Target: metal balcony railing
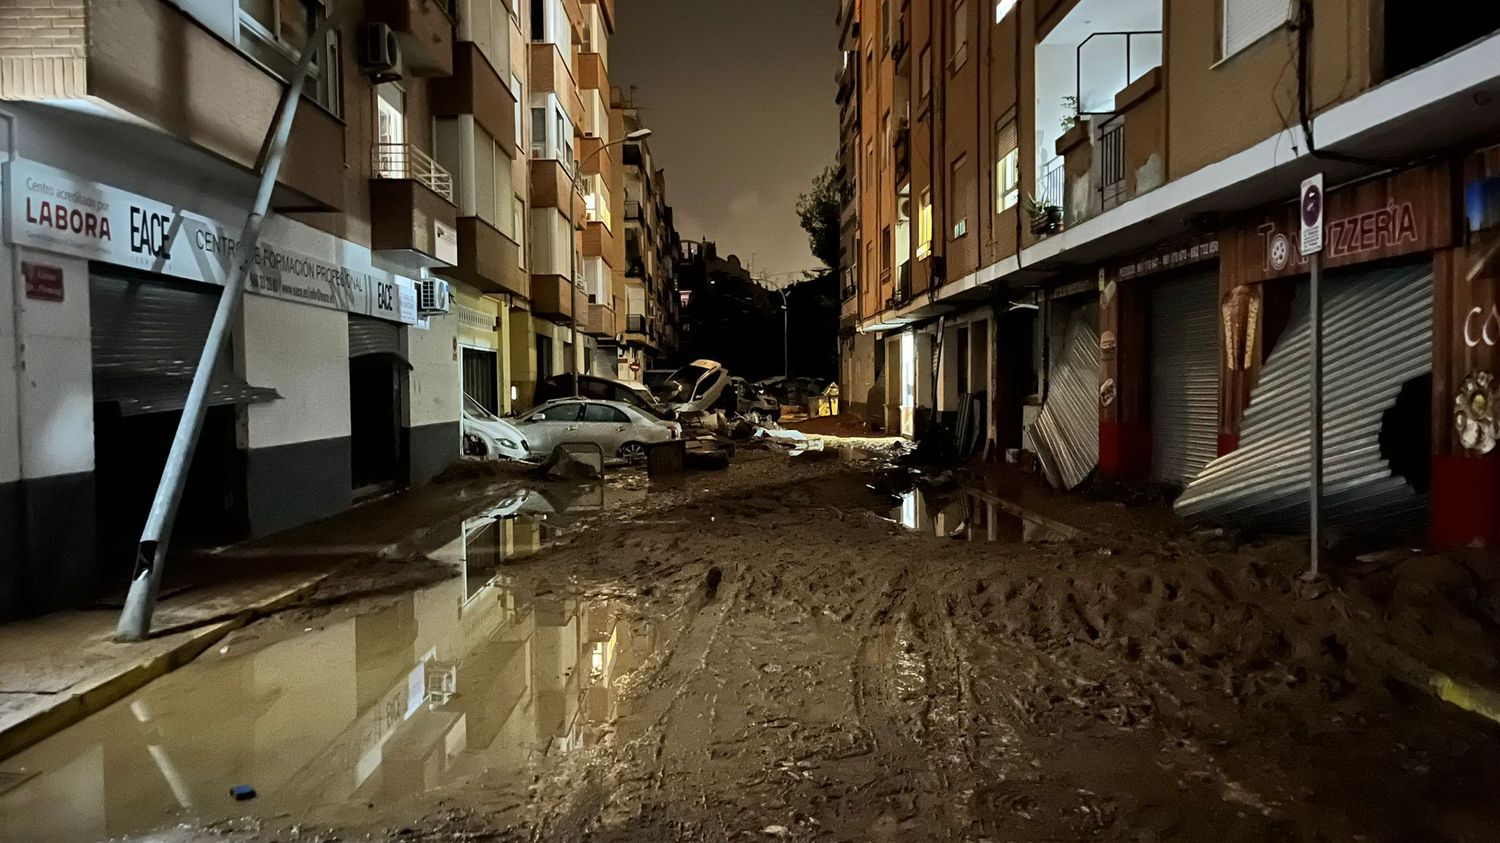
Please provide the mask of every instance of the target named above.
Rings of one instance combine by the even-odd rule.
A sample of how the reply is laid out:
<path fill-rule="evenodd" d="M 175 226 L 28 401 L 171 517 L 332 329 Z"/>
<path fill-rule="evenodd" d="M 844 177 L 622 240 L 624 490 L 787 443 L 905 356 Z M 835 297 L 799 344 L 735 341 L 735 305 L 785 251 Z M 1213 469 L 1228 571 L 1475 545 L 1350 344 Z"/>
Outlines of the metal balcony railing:
<path fill-rule="evenodd" d="M 405 143 L 375 143 L 373 151 L 373 165 L 377 179 L 407 179 L 417 181 L 452 203 L 454 197 L 452 175 L 418 147 Z"/>
<path fill-rule="evenodd" d="M 1044 163 L 1039 176 L 1036 199 L 1042 206 L 1064 207 L 1064 157 L 1057 156 Z"/>

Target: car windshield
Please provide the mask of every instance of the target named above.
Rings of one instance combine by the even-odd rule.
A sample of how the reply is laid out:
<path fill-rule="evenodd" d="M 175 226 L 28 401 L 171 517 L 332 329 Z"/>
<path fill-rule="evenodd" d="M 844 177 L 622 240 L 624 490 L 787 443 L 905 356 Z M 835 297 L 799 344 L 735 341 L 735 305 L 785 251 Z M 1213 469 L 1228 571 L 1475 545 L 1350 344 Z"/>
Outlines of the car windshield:
<path fill-rule="evenodd" d="M 464 397 L 464 412 L 472 419 L 490 421 L 497 420 L 497 417 L 482 406 L 474 399 L 466 394 Z"/>
<path fill-rule="evenodd" d="M 709 369 L 691 364 L 676 371 L 663 385 L 662 393 L 664 402 L 685 402 L 690 400 L 693 393 L 693 388 Z"/>

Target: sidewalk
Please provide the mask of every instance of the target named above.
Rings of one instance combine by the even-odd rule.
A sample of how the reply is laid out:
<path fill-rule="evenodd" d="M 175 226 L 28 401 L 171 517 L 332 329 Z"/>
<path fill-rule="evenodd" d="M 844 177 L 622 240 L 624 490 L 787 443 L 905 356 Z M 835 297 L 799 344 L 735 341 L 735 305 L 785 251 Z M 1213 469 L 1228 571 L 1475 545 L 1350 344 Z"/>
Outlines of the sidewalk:
<path fill-rule="evenodd" d="M 87 607 L 0 626 L 0 760 L 8 757 L 83 719 L 191 660 L 233 631 L 309 596 L 331 574 L 356 562 L 417 560 L 456 537 L 464 519 L 492 501 L 514 482 L 500 477 L 422 487 L 364 504 L 326 520 L 177 563 L 169 572 L 153 621 L 153 637 L 145 643 L 123 644 L 112 641 L 122 596 Z"/>

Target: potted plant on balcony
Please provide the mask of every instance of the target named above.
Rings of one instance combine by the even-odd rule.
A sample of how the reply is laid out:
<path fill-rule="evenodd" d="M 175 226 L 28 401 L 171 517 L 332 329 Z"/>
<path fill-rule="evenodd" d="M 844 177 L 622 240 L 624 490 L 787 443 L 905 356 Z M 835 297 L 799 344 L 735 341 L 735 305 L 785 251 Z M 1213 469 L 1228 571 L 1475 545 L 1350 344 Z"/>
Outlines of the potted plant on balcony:
<path fill-rule="evenodd" d="M 1033 235 L 1040 236 L 1053 234 L 1061 230 L 1063 221 L 1063 209 L 1058 205 L 1046 203 L 1034 196 L 1028 195 L 1025 199 L 1024 206 L 1030 221 L 1030 229 Z"/>

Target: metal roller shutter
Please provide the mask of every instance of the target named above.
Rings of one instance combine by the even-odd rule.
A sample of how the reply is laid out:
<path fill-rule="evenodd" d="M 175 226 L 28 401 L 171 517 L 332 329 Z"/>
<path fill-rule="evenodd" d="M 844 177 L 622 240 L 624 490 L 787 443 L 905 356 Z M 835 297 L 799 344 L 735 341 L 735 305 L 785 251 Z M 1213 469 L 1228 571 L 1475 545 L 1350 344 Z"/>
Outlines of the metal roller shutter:
<path fill-rule="evenodd" d="M 1043 408 L 1036 421 L 1026 432 L 1027 446 L 1037 455 L 1047 479 L 1054 487 L 1070 490 L 1084 482 L 1097 466 L 1099 450 L 1098 375 L 1099 370 L 1098 303 L 1090 303 L 1074 310 L 1068 318 L 1063 349 L 1050 368 L 1048 394 Z"/>
<path fill-rule="evenodd" d="M 383 355 L 395 357 L 405 362 L 405 357 L 402 351 L 400 328 L 398 324 L 378 319 L 351 314 L 349 318 L 349 358 L 353 359 L 366 356 Z"/>
<path fill-rule="evenodd" d="M 466 395 L 492 414 L 498 414 L 498 357 L 495 352 L 468 348 L 462 350 L 463 360 L 463 387 Z"/>
<path fill-rule="evenodd" d="M 1207 274 L 1160 283 L 1151 290 L 1150 330 L 1151 354 L 1150 406 L 1152 439 L 1152 476 L 1158 480 L 1188 483 L 1217 455 L 1218 380 L 1217 275 Z"/>
<path fill-rule="evenodd" d="M 1325 284 L 1324 327 L 1324 516 L 1328 525 L 1367 535 L 1389 535 L 1421 525 L 1427 506 L 1425 496 L 1396 473 L 1382 453 L 1381 432 L 1387 411 L 1395 407 L 1404 384 L 1431 372 L 1432 268 L 1425 264 L 1353 273 Z M 1212 461 L 1174 504 L 1179 515 L 1217 523 L 1250 525 L 1268 531 L 1306 531 L 1310 466 L 1308 373 L 1310 362 L 1310 324 L 1307 313 L 1306 283 L 1297 292 L 1291 323 L 1265 364 L 1244 417 L 1240 450 Z"/>
<path fill-rule="evenodd" d="M 94 402 L 119 404 L 121 414 L 126 416 L 182 410 L 218 303 L 218 288 L 193 286 L 97 269 L 90 277 Z M 233 353 L 220 354 L 209 396 L 210 406 L 267 402 L 281 397 L 275 390 L 250 386 L 233 371 Z"/>

